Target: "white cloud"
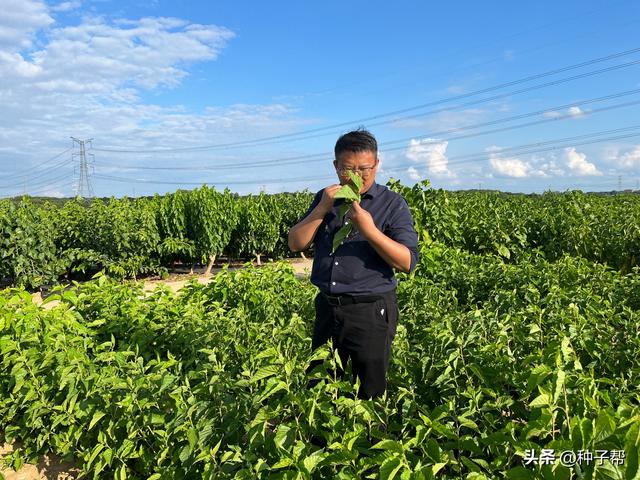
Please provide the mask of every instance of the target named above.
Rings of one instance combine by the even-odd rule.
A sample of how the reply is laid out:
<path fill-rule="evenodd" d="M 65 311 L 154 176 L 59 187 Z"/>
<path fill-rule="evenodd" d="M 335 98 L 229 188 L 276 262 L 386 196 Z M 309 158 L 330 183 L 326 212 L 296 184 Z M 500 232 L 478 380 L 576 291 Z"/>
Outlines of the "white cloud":
<path fill-rule="evenodd" d="M 582 110 L 577 106 L 573 106 L 564 111 L 557 111 L 553 110 L 547 111 L 542 114 L 544 118 L 558 118 L 567 116 L 571 118 L 577 119 L 582 118 L 586 115 L 586 112 Z"/>
<path fill-rule="evenodd" d="M 73 10 L 79 8 L 82 4 L 82 2 L 78 0 L 74 0 L 72 1 L 67 1 L 54 5 L 50 8 L 52 12 L 65 12 Z"/>
<path fill-rule="evenodd" d="M 538 164 L 539 171 L 544 172 L 544 176 L 560 177 L 566 175 L 565 169 L 564 171 L 558 163 L 556 153 L 550 153 L 549 158 L 543 157 L 539 158 L 534 156 L 533 163 Z"/>
<path fill-rule="evenodd" d="M 53 23 L 53 19 L 48 13 L 46 3 L 36 0 L 3 0 L 2 5 L 2 15 L 0 15 L 0 51 L 8 51 L 15 53 L 19 50 L 29 48 L 32 44 L 33 36 L 36 30 L 46 27 Z"/>
<path fill-rule="evenodd" d="M 541 115 L 545 118 L 551 119 L 552 118 L 558 118 L 562 116 L 563 115 L 561 112 L 552 110 L 550 111 L 546 111 Z"/>
<path fill-rule="evenodd" d="M 439 176 L 454 176 L 452 172 L 448 169 L 448 159 L 446 155 L 446 150 L 448 145 L 448 141 L 440 141 L 428 138 L 419 140 L 412 139 L 410 142 L 405 154 L 410 160 L 424 165 L 430 175 Z"/>
<path fill-rule="evenodd" d="M 596 167 L 595 164 L 591 163 L 586 160 L 586 154 L 582 153 L 576 151 L 575 147 L 564 148 L 564 157 L 567 165 L 574 174 L 583 176 L 598 175 L 603 175 Z"/>
<path fill-rule="evenodd" d="M 80 25 L 51 29 L 49 42 L 45 49 L 32 53 L 33 63 L 40 68 L 41 73 L 32 86 L 43 90 L 69 92 L 83 91 L 101 93 L 131 85 L 135 87 L 148 89 L 160 86 L 176 86 L 188 74 L 182 65 L 198 61 L 214 60 L 234 34 L 225 28 L 192 24 L 169 18 L 144 18 L 137 21 L 120 22 L 121 25 L 109 24 L 99 19 L 91 19 Z M 0 71 L 0 74 L 9 74 L 12 72 Z M 86 88 L 87 83 L 94 87 Z"/>
<path fill-rule="evenodd" d="M 385 165 L 388 160 L 391 156 L 389 153 L 379 151 L 378 154 L 378 158 L 379 162 L 377 172 L 382 175 L 386 175 L 388 173 L 385 169 Z"/>
<path fill-rule="evenodd" d="M 422 177 L 417 170 L 413 167 L 409 167 L 407 170 L 410 179 L 415 181 L 419 181 L 423 178 Z"/>
<path fill-rule="evenodd" d="M 636 145 L 632 150 L 628 151 L 621 155 L 617 155 L 616 162 L 619 167 L 625 169 L 640 168 L 640 145 Z"/>
<path fill-rule="evenodd" d="M 62 198 L 68 195 L 58 189 L 52 188 L 54 189 L 46 189 L 44 190 L 40 193 L 37 194 L 40 196 L 50 197 L 57 198 Z"/>
<path fill-rule="evenodd" d="M 193 24 L 177 18 L 147 18 L 115 21 L 86 17 L 70 27 L 54 24 L 43 2 L 12 2 L 12 11 L 24 11 L 25 21 L 12 12 L 13 18 L 0 17 L 0 168 L 9 172 L 36 167 L 42 159 L 51 157 L 69 147 L 69 137 L 94 138 L 93 148 L 122 147 L 133 149 L 156 149 L 232 142 L 250 138 L 288 133 L 308 122 L 295 116 L 296 111 L 286 104 L 231 105 L 223 107 L 202 105 L 203 109 L 197 112 L 178 106 L 159 106 L 142 101 L 143 94 L 152 89 L 159 93 L 164 88 L 178 86 L 188 74 L 192 63 L 214 61 L 235 34 L 220 26 Z M 212 152 L 194 152 L 188 155 L 129 155 L 96 151 L 96 174 L 103 162 L 147 166 L 160 164 L 175 166 L 185 162 L 204 164 L 211 161 Z M 221 151 L 212 156 L 222 161 L 246 161 L 246 151 L 242 157 Z M 3 30 L 7 25 L 22 34 L 11 34 L 12 42 L 3 41 Z M 37 48 L 26 55 L 23 50 L 33 43 L 38 33 Z M 138 171 L 119 171 L 125 176 L 144 178 Z M 263 147 L 261 155 L 278 156 Z M 183 180 L 196 181 L 192 172 Z M 229 178 L 232 173 L 225 171 L 223 178 Z"/>
<path fill-rule="evenodd" d="M 568 109 L 568 114 L 572 116 L 573 117 L 580 117 L 584 115 L 586 113 L 580 109 L 580 108 L 576 106 L 573 106 Z"/>
<path fill-rule="evenodd" d="M 534 155 L 526 160 L 520 158 L 510 157 L 499 157 L 500 147 L 488 147 L 489 158 L 489 162 L 494 172 L 503 176 L 515 178 L 533 178 L 560 177 L 569 175 L 580 176 L 603 175 L 593 163 L 588 162 L 584 153 L 577 152 L 575 147 L 565 148 L 562 153 L 562 164 L 568 168 L 566 172 L 559 163 L 555 154 L 552 154 L 548 157 L 539 157 Z"/>
<path fill-rule="evenodd" d="M 490 164 L 494 171 L 500 175 L 516 178 L 523 178 L 529 176 L 531 171 L 531 167 L 528 163 L 516 158 L 502 158 L 498 157 L 494 154 L 490 154 Z"/>

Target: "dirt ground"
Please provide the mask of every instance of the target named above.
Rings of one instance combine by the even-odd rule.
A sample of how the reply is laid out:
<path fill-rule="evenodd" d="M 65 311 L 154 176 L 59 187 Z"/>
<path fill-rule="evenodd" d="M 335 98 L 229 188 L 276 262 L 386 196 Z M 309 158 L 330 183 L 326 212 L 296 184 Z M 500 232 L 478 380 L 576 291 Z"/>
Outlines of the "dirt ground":
<path fill-rule="evenodd" d="M 68 480 L 75 479 L 79 475 L 80 471 L 73 463 L 68 462 L 64 462 L 58 457 L 54 455 L 46 455 L 40 458 L 38 464 L 25 464 L 17 471 L 0 467 L 0 479 L 4 477 L 5 480 Z M 16 449 L 20 448 L 19 443 L 15 442 L 11 444 L 7 443 L 4 437 L 0 433 L 0 460 L 10 454 Z"/>
<path fill-rule="evenodd" d="M 53 455 L 47 455 L 42 457 L 37 464 L 25 464 L 20 470 L 4 469 L 0 466 L 0 480 L 4 477 L 5 480 L 68 480 L 75 479 L 80 472 L 73 463 L 63 462 L 57 457 Z M 188 270 L 171 272 L 167 280 L 155 279 L 141 280 L 144 284 L 144 291 L 151 292 L 160 284 L 168 286 L 175 292 L 179 291 L 190 279 L 196 278 L 199 283 L 207 284 L 215 273 L 219 272 L 222 268 L 214 268 L 211 276 L 204 276 L 204 268 L 195 269 L 193 275 Z M 286 260 L 293 266 L 298 278 L 309 278 L 313 259 L 293 258 Z M 10 455 L 15 449 L 19 449 L 19 443 L 8 444 L 0 432 L 0 461 L 6 456 Z M 40 293 L 34 293 L 32 296 L 35 303 L 41 304 L 43 299 Z M 54 300 L 44 305 L 43 308 L 50 309 L 57 305 L 60 301 Z M 233 268 L 242 268 L 238 266 Z"/>

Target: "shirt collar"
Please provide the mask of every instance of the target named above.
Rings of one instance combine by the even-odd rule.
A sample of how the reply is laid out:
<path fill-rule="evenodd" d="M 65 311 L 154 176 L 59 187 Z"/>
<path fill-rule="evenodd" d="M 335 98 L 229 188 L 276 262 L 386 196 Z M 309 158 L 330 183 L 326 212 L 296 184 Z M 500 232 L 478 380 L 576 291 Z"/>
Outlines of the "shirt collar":
<path fill-rule="evenodd" d="M 374 182 L 368 190 L 362 194 L 363 198 L 367 197 L 369 198 L 373 198 L 377 196 L 384 190 L 384 186 L 377 184 L 374 180 Z"/>

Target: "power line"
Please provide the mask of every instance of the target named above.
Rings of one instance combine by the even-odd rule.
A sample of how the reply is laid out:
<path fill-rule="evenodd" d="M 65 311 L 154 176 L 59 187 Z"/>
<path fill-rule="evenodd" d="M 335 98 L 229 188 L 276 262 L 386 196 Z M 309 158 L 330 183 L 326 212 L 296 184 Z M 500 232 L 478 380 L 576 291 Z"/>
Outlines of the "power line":
<path fill-rule="evenodd" d="M 368 124 L 365 126 L 369 128 L 382 125 L 397 123 L 404 121 L 436 114 L 489 102 L 500 99 L 556 85 L 610 71 L 640 64 L 640 60 L 617 65 L 553 81 L 528 87 L 518 90 L 497 95 L 452 106 L 400 117 Z M 324 133 L 304 136 L 296 138 L 290 141 L 297 141 L 310 139 L 342 133 L 341 129 Z M 266 142 L 256 143 L 250 146 L 265 146 L 280 143 L 282 141 L 272 141 Z"/>
<path fill-rule="evenodd" d="M 206 171 L 214 171 L 228 169 L 237 169 L 267 167 L 307 163 L 312 160 L 324 160 L 332 154 L 331 152 L 320 153 L 250 162 L 238 162 L 208 166 L 188 167 L 153 167 L 131 166 L 108 163 L 101 163 L 100 167 L 104 166 L 122 169 L 137 170 L 195 171 L 199 170 Z M 432 132 L 426 134 L 388 141 L 380 143 L 380 147 L 433 137 L 438 137 L 451 133 L 474 129 L 485 126 L 489 126 L 529 117 L 543 115 L 550 112 L 556 112 L 574 106 L 581 106 L 602 101 L 640 93 L 640 89 L 628 91 L 562 105 L 550 108 L 503 118 L 491 121 L 467 125 L 447 130 Z M 556 116 L 514 126 L 469 134 L 440 139 L 433 142 L 449 141 L 480 136 L 534 125 L 575 118 L 576 114 L 563 114 Z M 639 102 L 635 101 L 610 106 L 592 110 L 586 113 L 593 114 L 637 104 Z M 393 149 L 384 149 L 383 151 L 390 151 Z"/>
<path fill-rule="evenodd" d="M 49 179 L 42 181 L 37 182 L 34 184 L 29 184 L 29 192 L 31 192 L 35 189 L 42 187 L 47 187 L 56 186 L 58 182 L 65 180 L 69 180 L 71 177 L 70 173 L 65 173 L 59 176 Z M 19 195 L 19 191 L 14 194 L 10 194 L 4 195 L 11 197 Z M 15 189 L 19 190 L 19 186 Z"/>
<path fill-rule="evenodd" d="M 95 177 L 97 178 L 119 182 L 130 183 L 155 184 L 172 185 L 195 185 L 212 184 L 233 185 L 272 184 L 285 182 L 288 183 L 302 181 L 312 181 L 330 179 L 336 177 L 333 175 L 329 175 L 314 177 L 307 176 L 303 177 L 270 179 L 229 181 L 212 181 L 189 182 L 161 181 L 141 179 L 134 179 L 108 175 L 96 174 Z M 640 136 L 640 132 L 636 132 L 625 135 L 622 135 L 577 143 L 573 143 L 572 146 L 579 146 Z M 416 166 L 415 162 L 401 164 L 389 169 L 384 169 L 384 173 L 394 172 L 403 170 L 409 166 Z M 531 149 L 526 152 L 529 154 L 550 151 L 562 148 L 566 148 L 566 144 L 561 146 L 549 147 L 542 149 Z M 488 157 L 489 151 L 476 154 L 478 158 L 472 160 L 468 159 L 456 163 L 467 163 L 476 161 Z M 457 157 L 452 157 L 445 162 L 432 164 L 432 166 L 447 165 Z M 638 129 L 640 126 L 626 127 Z"/>
<path fill-rule="evenodd" d="M 280 140 L 357 124 L 361 124 L 379 119 L 471 97 L 534 80 L 594 64 L 640 52 L 640 48 L 635 48 L 572 65 L 548 71 L 463 94 L 457 95 L 426 103 L 354 120 L 297 132 L 242 141 L 201 146 L 163 149 L 141 149 L 137 150 L 110 148 L 112 149 L 94 148 L 95 151 L 118 153 L 173 153 L 183 151 L 191 151 L 217 149 L 245 146 L 260 146 L 278 142 L 269 142 L 275 140 Z M 608 67 L 537 85 L 487 98 L 465 103 L 445 109 L 439 109 L 420 114 L 420 116 L 447 111 L 453 108 L 462 108 L 533 90 L 555 85 L 639 64 L 640 60 L 629 62 Z M 401 117 L 386 122 L 395 122 L 405 119 Z"/>
<path fill-rule="evenodd" d="M 442 162 L 443 165 L 468 163 L 486 158 L 488 154 L 500 155 L 504 153 L 513 153 L 517 152 L 518 155 L 526 155 L 536 153 L 542 153 L 565 148 L 589 145 L 596 143 L 626 139 L 640 136 L 640 131 L 632 133 L 602 139 L 586 141 L 577 143 L 566 139 L 554 141 L 554 143 L 562 141 L 563 145 L 556 145 L 551 147 L 531 149 L 525 146 L 503 149 L 493 152 L 484 152 L 481 154 L 469 155 L 465 155 L 449 157 L 447 162 Z M 629 128 L 640 129 L 640 126 L 629 127 Z M 548 144 L 552 142 L 541 142 L 541 144 Z M 574 137 L 574 138 L 585 137 L 585 136 Z M 623 131 L 628 129 L 619 129 Z M 436 166 L 438 165 L 436 161 Z"/>
<path fill-rule="evenodd" d="M 34 174 L 34 168 L 28 168 L 30 169 L 12 173 L 9 176 L 9 178 L 13 178 L 28 177 Z M 38 167 L 42 167 L 48 163 L 57 159 L 63 155 L 71 151 L 71 148 L 69 148 L 48 159 L 41 163 Z M 56 168 L 55 167 L 50 168 Z M 36 172 L 39 173 L 41 172 Z"/>
<path fill-rule="evenodd" d="M 71 181 L 65 183 L 48 185 L 36 190 L 32 190 L 30 189 L 27 195 L 32 196 L 41 196 L 44 194 L 51 193 L 51 190 L 55 188 L 57 190 L 65 190 L 69 189 L 73 186 L 75 182 Z M 3 198 L 11 198 L 19 195 L 15 195 L 13 196 L 6 196 Z M 60 193 L 65 193 L 61 191 Z"/>
<path fill-rule="evenodd" d="M 29 185 L 35 180 L 40 179 L 60 170 L 63 167 L 72 163 L 72 159 L 66 159 L 46 169 L 46 170 L 39 172 L 29 177 L 20 176 L 16 178 L 12 176 L 4 177 L 7 179 L 12 179 L 15 181 L 9 184 L 0 185 L 0 188 L 9 188 L 13 187 L 15 183 L 25 183 L 25 182 Z"/>
<path fill-rule="evenodd" d="M 517 51 L 519 57 L 524 54 L 546 50 L 548 47 L 568 42 L 570 40 L 575 40 L 586 37 L 591 37 L 602 31 L 610 31 L 614 28 L 622 28 L 637 23 L 638 19 L 633 18 L 600 28 L 584 31 L 578 35 L 574 34 L 571 39 L 567 38 L 544 43 L 531 48 L 519 49 Z M 475 68 L 493 64 L 504 59 L 504 51 L 498 55 L 488 60 L 477 62 L 472 64 L 460 65 L 456 68 L 442 69 L 434 68 L 430 65 L 429 72 L 433 78 L 433 73 L 438 73 L 438 76 L 445 74 L 451 74 L 460 71 L 468 71 Z M 369 97 L 373 94 L 386 92 L 388 87 L 354 92 L 350 93 L 349 98 L 365 96 Z M 388 78 L 403 71 L 411 71 L 416 72 L 415 68 L 398 70 L 390 75 L 376 76 L 379 78 Z M 394 88 L 401 88 L 407 85 L 414 85 L 418 82 L 414 80 L 409 82 L 396 83 Z M 323 106 L 338 104 L 341 102 L 339 101 L 328 102 L 322 101 Z M 448 53 L 441 58 L 448 60 L 452 59 L 451 54 Z M 358 85 L 366 82 L 359 81 L 357 82 L 352 82 L 346 85 Z M 326 89 L 316 93 L 332 92 L 332 89 Z M 462 50 L 469 54 L 469 48 Z M 439 60 L 431 60 L 431 63 L 437 63 Z M 531 31 L 540 29 L 545 27 L 531 29 Z"/>

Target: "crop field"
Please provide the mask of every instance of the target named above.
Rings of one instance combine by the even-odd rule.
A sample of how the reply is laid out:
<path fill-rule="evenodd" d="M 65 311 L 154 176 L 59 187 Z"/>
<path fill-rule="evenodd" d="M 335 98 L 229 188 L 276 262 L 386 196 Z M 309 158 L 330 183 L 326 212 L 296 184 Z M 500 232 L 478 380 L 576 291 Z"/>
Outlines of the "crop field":
<path fill-rule="evenodd" d="M 308 208 L 312 194 L 241 197 L 205 188 L 146 199 L 36 206 L 29 200 L 0 203 L 0 275 L 9 286 L 0 292 L 0 432 L 23 445 L 4 460 L 14 468 L 48 451 L 75 462 L 87 478 L 146 479 L 377 479 L 640 479 L 640 196 L 631 194 L 603 196 L 574 192 L 528 196 L 481 192 L 446 192 L 421 184 L 410 187 L 390 183 L 409 202 L 420 238 L 420 262 L 412 275 L 399 274 L 398 298 L 400 317 L 393 345 L 387 396 L 369 401 L 357 399 L 357 386 L 335 375 L 337 359 L 328 345 L 310 354 L 315 286 L 296 277 L 291 266 L 276 259 L 286 256 L 286 232 Z M 210 264 L 219 257 L 246 259 L 262 257 L 264 265 L 220 272 L 206 286 L 194 281 L 177 293 L 162 287 L 145 296 L 142 285 L 122 279 L 166 270 L 177 262 Z M 49 310 L 35 304 L 26 289 L 45 288 L 59 304 Z M 313 360 L 324 362 L 309 373 L 304 372 Z"/>

